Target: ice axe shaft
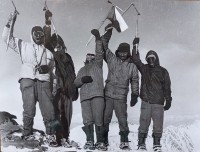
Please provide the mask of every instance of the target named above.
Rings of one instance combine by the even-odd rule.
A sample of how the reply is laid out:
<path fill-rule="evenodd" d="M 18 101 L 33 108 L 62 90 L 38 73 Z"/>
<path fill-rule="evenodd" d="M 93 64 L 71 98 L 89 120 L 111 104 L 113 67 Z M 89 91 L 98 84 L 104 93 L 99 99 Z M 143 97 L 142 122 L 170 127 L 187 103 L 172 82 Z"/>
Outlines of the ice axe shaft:
<path fill-rule="evenodd" d="M 6 48 L 6 52 L 8 49 L 9 42 L 10 40 L 11 32 L 13 29 L 14 23 L 12 18 L 9 30 L 9 34 L 7 39 Z M 19 12 L 17 10 L 15 5 L 13 1 L 11 1 L 15 9 L 13 13 L 14 16 L 12 17 L 14 18 L 15 15 L 19 15 Z"/>
<path fill-rule="evenodd" d="M 12 3 L 15 9 L 15 13 L 19 15 L 19 12 L 17 10 L 15 5 L 13 1 L 12 2 Z"/>
<path fill-rule="evenodd" d="M 141 15 L 135 5 L 133 1 L 132 4 L 135 9 L 137 13 L 136 26 L 136 37 L 138 37 L 138 21 L 139 15 Z M 139 44 L 136 44 L 136 52 L 137 54 Z"/>

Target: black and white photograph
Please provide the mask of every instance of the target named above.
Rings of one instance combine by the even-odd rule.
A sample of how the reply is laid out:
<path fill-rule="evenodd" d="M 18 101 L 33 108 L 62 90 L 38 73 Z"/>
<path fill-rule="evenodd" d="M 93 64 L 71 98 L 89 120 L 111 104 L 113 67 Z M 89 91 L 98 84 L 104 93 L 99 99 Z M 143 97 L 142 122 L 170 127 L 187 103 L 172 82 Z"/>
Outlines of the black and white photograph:
<path fill-rule="evenodd" d="M 111 151 L 186 152 L 200 152 L 200 60 L 200 0 L 195 0 L 0 0 L 0 29 L 1 33 L 0 44 L 1 53 L 0 60 L 0 152 L 39 152 L 48 151 L 55 152 L 78 151 Z"/>

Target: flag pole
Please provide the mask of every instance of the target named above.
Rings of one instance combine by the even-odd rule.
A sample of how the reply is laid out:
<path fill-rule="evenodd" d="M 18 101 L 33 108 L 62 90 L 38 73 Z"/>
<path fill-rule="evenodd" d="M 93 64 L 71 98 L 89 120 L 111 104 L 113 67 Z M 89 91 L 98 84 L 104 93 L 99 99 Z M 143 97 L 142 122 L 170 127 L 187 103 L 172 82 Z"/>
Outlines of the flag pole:
<path fill-rule="evenodd" d="M 97 29 L 99 30 L 102 26 L 106 20 L 108 15 L 110 12 L 109 10 L 109 12 L 106 16 L 104 20 L 102 21 L 100 25 Z M 91 35 L 91 36 L 88 41 L 86 45 L 84 46 L 87 47 L 91 41 L 94 37 L 94 35 Z M 111 10 L 113 8 L 113 4 L 112 6 Z"/>
<path fill-rule="evenodd" d="M 94 35 L 92 35 L 85 46 L 86 48 L 88 46 L 92 39 L 93 39 Z M 129 8 L 133 5 L 133 1 L 127 8 L 121 15 L 124 15 Z M 98 29 L 99 30 L 106 20 L 108 15 L 110 12 L 109 12 L 104 20 L 103 22 L 102 20 L 102 22 Z M 110 1 L 107 2 L 112 4 L 112 8 L 114 6 L 115 7 Z M 104 35 L 106 33 L 105 31 Z"/>

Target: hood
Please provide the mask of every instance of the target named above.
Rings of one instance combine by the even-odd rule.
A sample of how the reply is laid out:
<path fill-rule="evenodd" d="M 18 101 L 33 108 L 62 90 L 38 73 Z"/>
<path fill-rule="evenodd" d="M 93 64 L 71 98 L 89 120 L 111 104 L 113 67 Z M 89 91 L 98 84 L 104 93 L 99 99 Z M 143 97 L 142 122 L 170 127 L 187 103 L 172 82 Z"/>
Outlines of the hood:
<path fill-rule="evenodd" d="M 66 47 L 63 40 L 60 35 L 57 34 L 56 36 L 56 33 L 54 33 L 53 35 L 52 33 L 51 39 L 51 43 L 54 41 L 56 41 L 65 48 L 66 48 Z"/>
<path fill-rule="evenodd" d="M 37 26 L 33 26 L 35 27 L 32 27 L 30 35 L 30 38 L 32 43 L 36 44 L 34 41 L 32 35 L 33 37 L 33 32 L 36 31 L 40 31 L 44 32 L 42 28 L 43 27 Z"/>
<path fill-rule="evenodd" d="M 87 56 L 86 59 L 84 63 L 86 65 L 87 65 L 92 63 L 96 60 L 94 59 L 89 62 L 87 59 Z M 95 54 L 91 53 L 87 53 L 88 56 L 89 54 L 95 56 Z"/>
<path fill-rule="evenodd" d="M 154 55 L 156 58 L 155 63 L 156 67 L 158 65 L 160 65 L 159 58 L 156 52 L 152 50 L 150 50 L 147 54 L 145 60 L 146 58 L 146 62 L 148 57 L 149 56 Z"/>

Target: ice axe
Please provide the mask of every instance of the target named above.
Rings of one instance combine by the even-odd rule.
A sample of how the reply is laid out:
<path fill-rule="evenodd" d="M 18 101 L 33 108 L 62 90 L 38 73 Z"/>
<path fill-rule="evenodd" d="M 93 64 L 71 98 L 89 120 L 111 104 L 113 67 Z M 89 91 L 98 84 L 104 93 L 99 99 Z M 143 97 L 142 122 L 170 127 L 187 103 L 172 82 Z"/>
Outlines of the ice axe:
<path fill-rule="evenodd" d="M 52 18 L 51 16 L 51 21 L 54 32 L 56 35 L 57 36 L 58 36 L 54 23 Z M 49 10 L 47 4 L 47 0 L 45 0 L 45 2 L 44 6 L 43 11 L 45 11 Z"/>
<path fill-rule="evenodd" d="M 136 36 L 134 37 L 138 37 L 138 21 L 139 15 L 141 15 L 136 7 L 134 3 L 134 2 L 133 0 L 132 4 L 135 9 L 137 13 L 136 26 Z M 136 54 L 138 49 L 139 44 L 136 44 Z"/>
<path fill-rule="evenodd" d="M 12 20 L 10 26 L 9 33 L 7 41 L 6 45 L 7 43 L 6 50 L 7 52 L 8 48 L 8 47 L 10 39 L 11 31 L 12 31 L 14 26 L 14 22 L 12 18 Z M 15 5 L 13 1 L 11 1 L 15 9 L 13 13 L 14 17 L 13 15 L 13 18 L 17 15 L 19 15 L 19 12 L 17 10 Z"/>

